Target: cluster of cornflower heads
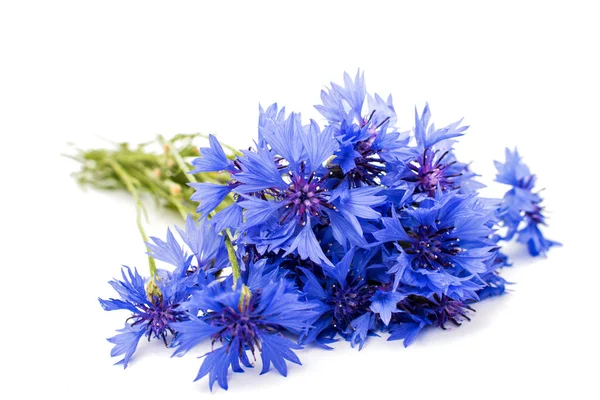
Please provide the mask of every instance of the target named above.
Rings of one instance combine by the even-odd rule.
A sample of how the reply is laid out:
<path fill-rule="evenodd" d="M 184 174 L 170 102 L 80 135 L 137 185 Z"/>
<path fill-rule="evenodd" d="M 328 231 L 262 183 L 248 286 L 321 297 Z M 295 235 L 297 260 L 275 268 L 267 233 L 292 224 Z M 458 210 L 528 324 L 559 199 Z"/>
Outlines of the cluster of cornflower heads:
<path fill-rule="evenodd" d="M 131 313 L 120 333 L 108 340 L 115 345 L 111 355 L 123 357 L 120 363 L 127 366 L 141 338 L 160 339 L 179 357 L 201 343 L 211 344 L 199 368 L 197 380 L 207 375 L 211 389 L 214 383 L 227 390 L 229 371 L 242 372 L 260 358 L 264 374 L 273 367 L 285 377 L 288 362 L 300 364 L 296 351 L 311 345 L 325 348 L 341 338 L 360 350 L 371 336 L 388 331 L 390 340 L 402 340 L 407 347 L 425 327 L 446 328 L 469 320 L 475 302 L 504 293 L 506 282 L 497 272 L 509 263 L 499 244 L 516 236 L 518 242 L 525 243 L 534 257 L 558 244 L 544 238 L 539 227 L 545 223 L 539 193 L 532 192 L 535 180 L 516 152 L 507 151 L 506 163 L 497 163 L 497 181 L 512 186 L 502 200 L 480 198 L 477 191 L 483 187 L 467 164 L 456 160 L 452 144 L 468 130 L 460 121 L 438 129 L 432 122 L 429 106 L 416 113 L 412 134 L 395 129 L 396 115 L 391 99 L 366 93 L 363 75 L 359 71 L 354 80 L 346 74 L 343 86 L 335 84 L 321 94 L 323 104 L 315 107 L 328 120 L 324 128 L 313 120 L 305 124 L 299 116 L 275 105 L 260 110 L 258 136 L 254 147 L 229 158 L 216 138 L 210 136 L 210 147 L 200 149 L 200 157 L 194 160 L 192 173 L 227 172 L 231 177 L 226 184 L 191 182 L 201 220 L 188 219 L 185 230 L 177 228 L 179 239 L 169 230 L 166 241 L 155 238 L 148 244 L 149 256 L 172 266 L 169 270 L 151 268 L 151 277 L 145 278 L 125 267 L 122 279 L 110 282 L 121 298 L 100 301 L 105 310 L 126 310 Z M 233 202 L 218 212 L 214 210 L 231 197 Z"/>

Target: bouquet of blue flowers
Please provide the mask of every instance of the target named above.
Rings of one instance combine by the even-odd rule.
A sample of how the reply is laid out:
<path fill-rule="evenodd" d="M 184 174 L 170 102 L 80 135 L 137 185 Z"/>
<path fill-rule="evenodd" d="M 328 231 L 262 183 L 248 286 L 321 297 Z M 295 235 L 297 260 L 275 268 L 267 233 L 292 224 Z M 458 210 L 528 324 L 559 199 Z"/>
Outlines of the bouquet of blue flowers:
<path fill-rule="evenodd" d="M 252 148 L 238 152 L 226 151 L 214 136 L 209 136 L 209 147 L 201 148 L 188 177 L 198 214 L 188 215 L 184 229 L 167 230 L 166 240 L 153 237 L 147 240 L 151 274 L 145 278 L 135 269 L 123 268 L 121 278 L 110 282 L 119 297 L 99 300 L 105 310 L 125 310 L 130 314 L 122 331 L 108 340 L 115 345 L 110 355 L 123 357 L 119 362 L 126 368 L 142 338 L 162 340 L 179 357 L 201 343 L 210 342 L 212 346 L 200 365 L 197 380 L 207 375 L 210 388 L 216 383 L 227 390 L 229 371 L 242 372 L 260 358 L 264 374 L 274 367 L 281 375 L 287 375 L 287 362 L 301 364 L 296 352 L 309 345 L 325 348 L 340 338 L 361 349 L 371 335 L 389 333 L 388 340 L 402 340 L 406 347 L 425 329 L 458 326 L 471 316 L 475 302 L 503 294 L 507 283 L 498 272 L 509 264 L 500 244 L 515 238 L 534 256 L 543 255 L 556 243 L 545 238 L 540 228 L 545 224 L 541 196 L 535 190 L 536 179 L 515 150 L 506 150 L 506 161 L 497 163 L 497 181 L 510 187 L 503 199 L 481 198 L 477 192 L 483 186 L 468 165 L 456 159 L 452 145 L 468 128 L 459 121 L 438 129 L 431 121 L 429 105 L 415 115 L 413 132 L 398 132 L 392 99 L 366 93 L 364 76 L 359 72 L 353 79 L 346 73 L 343 85 L 333 84 L 321 93 L 322 104 L 315 107 L 328 121 L 323 128 L 313 120 L 307 122 L 275 104 L 260 110 L 258 136 Z M 218 173 L 219 180 L 197 181 L 194 174 Z M 156 260 L 172 266 L 167 269 L 157 268 Z"/>

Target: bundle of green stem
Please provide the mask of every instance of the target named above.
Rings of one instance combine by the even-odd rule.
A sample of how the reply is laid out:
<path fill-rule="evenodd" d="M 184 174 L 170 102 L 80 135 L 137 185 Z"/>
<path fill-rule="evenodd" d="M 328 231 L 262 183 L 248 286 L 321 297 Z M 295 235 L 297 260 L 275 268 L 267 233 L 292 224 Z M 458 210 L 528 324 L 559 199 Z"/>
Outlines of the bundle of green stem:
<path fill-rule="evenodd" d="M 125 143 L 117 143 L 114 149 L 100 149 L 84 150 L 78 149 L 76 154 L 67 156 L 81 163 L 81 169 L 72 175 L 82 184 L 109 190 L 124 190 L 130 192 L 138 202 L 145 194 L 155 199 L 158 205 L 175 211 L 185 219 L 188 214 L 195 218 L 199 217 L 196 211 L 197 204 L 189 200 L 195 190 L 187 184 L 191 182 L 206 182 L 224 184 L 228 181 L 229 175 L 225 173 L 207 173 L 189 174 L 192 169 L 191 160 L 199 156 L 198 141 L 208 136 L 197 134 L 178 134 L 169 139 L 159 135 L 155 140 L 135 146 Z M 225 207 L 234 200 L 227 198 L 218 209 Z M 232 148 L 228 148 L 232 157 L 235 152 Z"/>
<path fill-rule="evenodd" d="M 72 175 L 82 184 L 109 190 L 125 190 L 132 195 L 136 203 L 136 222 L 144 243 L 149 241 L 143 226 L 142 214 L 147 215 L 142 200 L 146 195 L 154 198 L 158 205 L 175 211 L 185 220 L 188 214 L 198 220 L 196 204 L 189 200 L 195 190 L 187 184 L 197 182 L 206 182 L 226 185 L 230 176 L 225 173 L 205 173 L 189 174 L 192 169 L 191 160 L 199 156 L 197 141 L 208 136 L 197 134 L 178 134 L 167 140 L 160 134 L 155 140 L 132 147 L 129 143 L 117 143 L 114 149 L 100 149 L 84 150 L 78 149 L 76 154 L 66 156 L 81 163 L 81 169 Z M 148 257 L 150 272 L 153 277 L 157 269 L 153 258 Z M 226 207 L 233 202 L 233 198 L 227 197 L 216 210 Z M 232 147 L 226 146 L 230 157 L 234 157 L 235 151 Z M 226 237 L 226 243 L 231 247 L 230 237 Z"/>

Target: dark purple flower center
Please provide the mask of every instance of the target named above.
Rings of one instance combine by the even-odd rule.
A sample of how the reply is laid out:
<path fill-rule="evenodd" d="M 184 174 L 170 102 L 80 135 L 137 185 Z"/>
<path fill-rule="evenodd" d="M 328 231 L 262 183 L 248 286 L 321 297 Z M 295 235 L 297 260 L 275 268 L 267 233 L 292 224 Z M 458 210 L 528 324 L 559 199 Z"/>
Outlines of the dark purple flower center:
<path fill-rule="evenodd" d="M 170 326 L 171 323 L 184 321 L 188 319 L 187 314 L 183 311 L 177 310 L 179 304 L 171 304 L 163 300 L 161 296 L 154 296 L 150 305 L 144 304 L 138 306 L 141 312 L 132 316 L 128 320 L 133 320 L 131 326 L 141 325 L 145 325 L 146 329 L 146 334 L 149 340 L 153 337 L 164 341 L 165 345 L 168 345 L 166 340 L 168 333 L 175 334 L 174 330 Z"/>
<path fill-rule="evenodd" d="M 534 175 L 530 175 L 520 179 L 518 182 L 518 187 L 524 189 L 532 191 L 536 181 L 536 176 Z"/>
<path fill-rule="evenodd" d="M 453 256 L 459 254 L 462 250 L 459 245 L 460 239 L 451 235 L 455 227 L 450 227 L 437 229 L 428 225 L 421 225 L 414 229 L 407 229 L 407 233 L 414 241 L 400 243 L 406 253 L 415 256 L 413 263 L 417 268 L 424 268 L 432 270 L 438 270 L 443 267 L 453 267 L 454 265 L 451 261 Z"/>
<path fill-rule="evenodd" d="M 260 300 L 261 293 L 259 289 L 248 298 L 241 299 L 240 303 L 237 308 L 228 307 L 218 312 L 209 313 L 205 321 L 212 325 L 222 327 L 213 337 L 212 340 L 213 344 L 218 341 L 228 341 L 228 347 L 235 343 L 239 346 L 240 353 L 247 347 L 254 356 L 256 349 L 260 350 L 261 346 L 259 338 L 259 334 L 261 330 L 276 332 L 277 330 L 263 322 L 263 316 L 259 314 L 254 313 Z"/>
<path fill-rule="evenodd" d="M 453 299 L 445 295 L 434 294 L 432 298 L 428 298 L 421 296 L 412 295 L 407 297 L 398 304 L 399 308 L 411 315 L 417 315 L 425 318 L 430 321 L 434 327 L 439 327 L 446 329 L 445 325 L 449 322 L 459 327 L 463 320 L 471 321 L 467 314 L 470 311 L 476 311 L 464 302 Z"/>
<path fill-rule="evenodd" d="M 354 161 L 356 166 L 349 174 L 350 183 L 352 187 L 362 186 L 362 184 L 370 186 L 379 184 L 378 179 L 385 170 L 384 161 L 380 158 L 379 153 L 372 148 L 372 144 L 377 134 L 373 134 L 368 140 L 360 141 L 355 145 L 355 150 L 361 155 L 355 158 Z"/>
<path fill-rule="evenodd" d="M 325 187 L 323 187 L 323 177 L 315 178 L 314 172 L 307 178 L 302 174 L 295 174 L 289 172 L 291 182 L 287 190 L 283 191 L 279 196 L 281 201 L 285 202 L 285 211 L 282 216 L 280 222 L 282 223 L 294 218 L 304 226 L 307 222 L 309 217 L 313 216 L 319 218 L 326 224 L 324 212 L 325 208 L 334 210 L 337 208 L 328 202 L 329 196 Z"/>
<path fill-rule="evenodd" d="M 536 223 L 539 224 L 545 224 L 545 219 L 542 213 L 543 209 L 543 208 L 536 204 L 533 204 L 534 210 L 529 212 L 525 212 L 526 217 L 531 221 Z"/>
<path fill-rule="evenodd" d="M 438 151 L 433 151 L 430 149 L 426 149 L 421 156 L 409 163 L 408 168 L 412 171 L 413 176 L 404 179 L 407 181 L 417 183 L 415 193 L 426 193 L 430 196 L 434 196 L 435 192 L 439 188 L 443 191 L 450 189 L 457 189 L 458 187 L 453 180 L 463 174 L 454 174 L 448 173 L 448 168 L 455 164 L 455 161 L 445 164 L 442 162 L 449 152 L 447 151 L 438 157 Z"/>
<path fill-rule="evenodd" d="M 352 286 L 341 287 L 337 284 L 331 285 L 331 295 L 327 302 L 332 308 L 334 327 L 344 327 L 349 325 L 351 321 L 368 311 L 370 303 L 370 299 L 376 291 L 375 287 L 360 284 Z"/>

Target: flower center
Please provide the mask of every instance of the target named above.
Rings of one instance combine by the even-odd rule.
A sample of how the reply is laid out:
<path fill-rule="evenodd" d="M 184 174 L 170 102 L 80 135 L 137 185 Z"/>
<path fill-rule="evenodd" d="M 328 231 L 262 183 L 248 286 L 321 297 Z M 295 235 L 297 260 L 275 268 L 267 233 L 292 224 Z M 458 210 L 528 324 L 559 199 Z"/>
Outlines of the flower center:
<path fill-rule="evenodd" d="M 459 238 L 453 237 L 449 234 L 454 230 L 454 227 L 436 229 L 428 225 L 422 225 L 414 230 L 407 229 L 407 234 L 414 240 L 410 243 L 401 243 L 404 249 L 407 254 L 416 255 L 414 262 L 417 267 L 433 270 L 438 270 L 443 267 L 453 267 L 454 265 L 451 261 L 451 257 L 459 254 L 462 250 L 459 244 Z"/>
<path fill-rule="evenodd" d="M 212 343 L 225 340 L 229 342 L 228 347 L 237 342 L 240 352 L 247 348 L 254 356 L 256 349 L 260 350 L 261 346 L 259 338 L 259 334 L 260 330 L 273 330 L 273 328 L 261 322 L 262 317 L 254 314 L 254 311 L 258 305 L 261 294 L 259 290 L 257 292 L 253 293 L 248 302 L 241 303 L 237 309 L 229 307 L 217 313 L 209 313 L 207 320 L 209 324 L 222 327 L 213 337 Z"/>
<path fill-rule="evenodd" d="M 421 315 L 428 319 L 435 327 L 439 327 L 446 329 L 445 324 L 450 322 L 456 326 L 460 326 L 463 320 L 470 320 L 466 313 L 475 310 L 466 303 L 461 301 L 455 300 L 445 295 L 434 294 L 431 299 L 421 296 L 411 295 L 399 303 L 399 308 L 410 314 Z"/>
<path fill-rule="evenodd" d="M 290 172 L 291 183 L 288 188 L 281 195 L 281 199 L 286 203 L 285 207 L 285 211 L 281 219 L 280 224 L 295 217 L 302 225 L 305 225 L 309 216 L 314 216 L 321 219 L 326 223 L 324 212 L 324 208 L 335 210 L 336 208 L 328 202 L 329 195 L 326 188 L 322 185 L 323 177 L 315 178 L 315 172 L 311 173 L 308 179 L 301 175 L 296 175 Z"/>
<path fill-rule="evenodd" d="M 147 334 L 149 341 L 151 337 L 160 338 L 167 346 L 166 338 L 168 333 L 175 334 L 174 330 L 170 326 L 171 323 L 185 321 L 187 317 L 185 312 L 177 310 L 178 304 L 170 304 L 166 302 L 160 297 L 154 297 L 151 306 L 143 305 L 139 305 L 142 312 L 131 317 L 133 321 L 132 326 L 141 324 L 146 326 Z"/>
<path fill-rule="evenodd" d="M 359 287 L 353 286 L 342 288 L 336 284 L 332 284 L 332 295 L 327 303 L 333 307 L 334 326 L 342 325 L 343 326 L 349 325 L 351 321 L 368 311 L 370 303 L 370 299 L 376 291 L 376 289 L 367 285 L 363 285 Z"/>
<path fill-rule="evenodd" d="M 434 151 L 430 149 L 426 149 L 422 155 L 408 164 L 409 169 L 413 172 L 414 176 L 404 179 L 408 181 L 417 183 L 415 193 L 426 193 L 432 197 L 439 186 L 444 191 L 450 189 L 456 189 L 454 178 L 461 176 L 463 174 L 449 174 L 447 169 L 456 163 L 455 161 L 445 164 L 441 163 L 449 152 L 445 152 L 439 157 L 437 157 L 438 150 Z"/>

